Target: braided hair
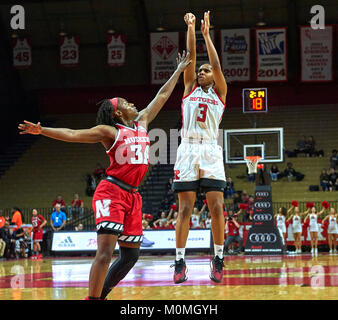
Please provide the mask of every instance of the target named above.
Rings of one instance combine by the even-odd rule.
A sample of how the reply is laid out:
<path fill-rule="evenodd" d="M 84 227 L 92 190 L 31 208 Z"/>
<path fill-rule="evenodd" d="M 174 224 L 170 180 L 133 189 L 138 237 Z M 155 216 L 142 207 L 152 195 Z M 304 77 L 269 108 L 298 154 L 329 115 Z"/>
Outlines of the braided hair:
<path fill-rule="evenodd" d="M 116 118 L 114 118 L 114 108 L 110 100 L 109 99 L 105 99 L 101 104 L 99 109 L 97 113 L 96 124 L 99 125 L 109 125 L 114 127 L 116 124 L 118 119 Z"/>

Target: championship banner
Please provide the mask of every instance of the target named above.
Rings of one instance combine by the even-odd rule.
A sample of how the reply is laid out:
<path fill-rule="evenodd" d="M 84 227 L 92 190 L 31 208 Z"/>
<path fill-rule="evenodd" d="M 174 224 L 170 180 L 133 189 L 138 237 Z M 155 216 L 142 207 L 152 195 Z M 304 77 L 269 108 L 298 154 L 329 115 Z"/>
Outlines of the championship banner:
<path fill-rule="evenodd" d="M 333 26 L 325 26 L 325 29 L 320 29 L 314 30 L 310 27 L 306 26 L 301 26 L 300 29 L 301 55 L 301 82 L 324 82 L 333 80 Z"/>
<path fill-rule="evenodd" d="M 238 81 L 250 81 L 250 29 L 228 29 L 226 30 L 221 30 L 221 47 L 222 53 L 221 57 L 222 61 L 222 68 L 224 75 L 229 82 Z"/>
<path fill-rule="evenodd" d="M 61 36 L 59 41 L 60 47 L 60 65 L 64 67 L 74 67 L 79 65 L 79 37 L 75 36 Z"/>
<path fill-rule="evenodd" d="M 19 69 L 29 68 L 32 64 L 32 48 L 30 39 L 26 38 L 15 38 L 12 43 L 13 51 L 13 67 Z"/>
<path fill-rule="evenodd" d="M 150 36 L 151 65 L 151 84 L 162 84 L 166 82 L 170 77 L 176 69 L 176 58 L 178 53 L 179 41 L 179 32 L 171 32 L 169 33 L 151 33 Z"/>
<path fill-rule="evenodd" d="M 116 67 L 123 66 L 125 62 L 126 46 L 126 39 L 125 35 L 120 34 L 112 35 L 107 35 L 107 64 L 111 67 Z"/>
<path fill-rule="evenodd" d="M 287 53 L 286 32 L 286 28 L 255 28 L 256 48 L 256 81 L 287 81 Z"/>

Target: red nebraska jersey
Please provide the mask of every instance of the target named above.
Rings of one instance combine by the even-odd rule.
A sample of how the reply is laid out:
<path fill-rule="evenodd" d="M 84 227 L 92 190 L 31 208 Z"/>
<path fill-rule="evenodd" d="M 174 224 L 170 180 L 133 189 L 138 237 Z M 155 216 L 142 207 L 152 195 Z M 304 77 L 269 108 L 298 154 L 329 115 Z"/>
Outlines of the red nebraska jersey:
<path fill-rule="evenodd" d="M 36 232 L 37 231 L 39 226 L 43 223 L 44 220 L 45 222 L 45 218 L 41 215 L 39 214 L 36 216 L 32 216 L 32 222 L 33 232 Z"/>
<path fill-rule="evenodd" d="M 118 123 L 116 126 L 118 130 L 116 140 L 110 149 L 106 151 L 110 159 L 110 165 L 106 170 L 106 174 L 114 177 L 134 187 L 138 187 L 147 171 L 149 163 L 150 140 L 146 129 L 134 121 L 134 128 L 127 127 Z"/>

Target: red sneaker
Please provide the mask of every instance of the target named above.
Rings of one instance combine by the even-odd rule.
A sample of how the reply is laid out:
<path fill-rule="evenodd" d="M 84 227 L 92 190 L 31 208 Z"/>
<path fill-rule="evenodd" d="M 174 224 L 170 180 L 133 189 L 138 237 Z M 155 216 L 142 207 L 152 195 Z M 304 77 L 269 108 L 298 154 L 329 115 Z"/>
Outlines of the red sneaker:
<path fill-rule="evenodd" d="M 210 279 L 214 281 L 214 282 L 221 283 L 223 280 L 223 275 L 224 259 L 225 258 L 221 259 L 217 256 L 216 255 L 210 263 L 210 268 L 211 270 L 210 275 Z"/>
<path fill-rule="evenodd" d="M 186 264 L 183 258 L 181 258 L 181 259 L 177 261 L 175 259 L 175 264 L 173 265 L 171 265 L 171 267 L 175 267 L 174 275 L 173 279 L 175 284 L 181 283 L 187 280 L 187 274 L 188 268 L 187 270 Z"/>
<path fill-rule="evenodd" d="M 41 253 L 39 255 L 38 253 L 37 259 L 43 259 L 43 257 Z"/>
<path fill-rule="evenodd" d="M 29 258 L 32 260 L 36 260 L 37 256 L 35 255 L 33 255 Z"/>

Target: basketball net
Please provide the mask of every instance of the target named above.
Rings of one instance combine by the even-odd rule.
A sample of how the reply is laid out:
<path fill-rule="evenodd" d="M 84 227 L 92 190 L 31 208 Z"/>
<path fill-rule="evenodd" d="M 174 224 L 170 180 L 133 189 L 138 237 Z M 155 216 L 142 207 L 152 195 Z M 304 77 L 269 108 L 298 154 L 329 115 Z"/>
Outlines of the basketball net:
<path fill-rule="evenodd" d="M 264 165 L 260 163 L 258 167 L 258 162 L 260 161 L 261 157 L 259 156 L 246 156 L 245 159 L 246 163 L 248 167 L 248 174 L 258 173 L 257 172 L 257 168 L 262 169 L 264 168 Z"/>

